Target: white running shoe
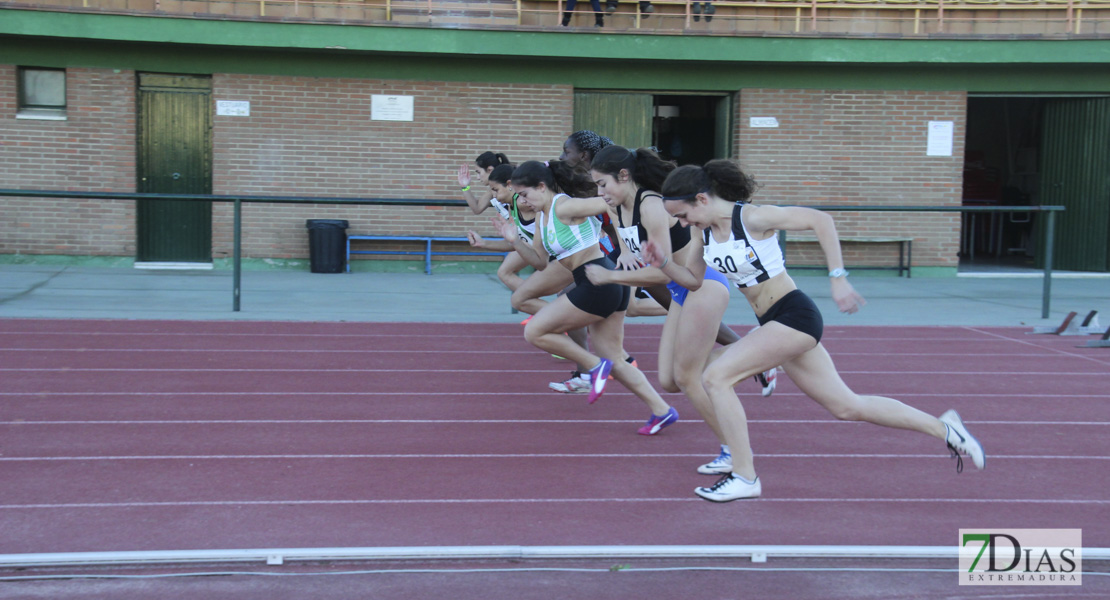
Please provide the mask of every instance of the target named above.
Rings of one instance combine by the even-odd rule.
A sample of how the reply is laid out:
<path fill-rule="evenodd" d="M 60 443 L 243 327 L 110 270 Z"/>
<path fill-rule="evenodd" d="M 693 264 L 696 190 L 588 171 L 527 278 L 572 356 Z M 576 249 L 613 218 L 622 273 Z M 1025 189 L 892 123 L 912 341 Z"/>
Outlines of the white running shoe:
<path fill-rule="evenodd" d="M 724 474 L 712 487 L 699 487 L 694 490 L 697 495 L 707 500 L 715 502 L 726 502 L 741 499 L 755 498 L 761 496 L 761 484 L 757 476 L 754 481 L 748 481 L 743 478 L 732 473 Z"/>
<path fill-rule="evenodd" d="M 719 455 L 712 461 L 697 468 L 697 472 L 701 474 L 712 475 L 718 475 L 732 472 L 732 458 L 731 453 L 722 449 Z"/>
<path fill-rule="evenodd" d="M 762 387 L 761 393 L 763 397 L 770 397 L 776 388 L 777 376 L 777 368 L 773 368 L 760 374 L 759 373 L 756 377 Z"/>
<path fill-rule="evenodd" d="M 946 427 L 947 431 L 945 440 L 954 458 L 957 458 L 957 472 L 963 472 L 963 462 L 960 453 L 967 455 L 973 462 L 977 469 L 985 469 L 985 455 L 982 447 L 978 440 L 968 432 L 957 412 L 949 409 L 938 418 Z"/>
<path fill-rule="evenodd" d="M 549 383 L 549 388 L 556 392 L 570 394 L 584 394 L 589 392 L 591 387 L 588 375 L 583 375 L 575 371 L 569 379 L 562 382 L 553 382 Z"/>

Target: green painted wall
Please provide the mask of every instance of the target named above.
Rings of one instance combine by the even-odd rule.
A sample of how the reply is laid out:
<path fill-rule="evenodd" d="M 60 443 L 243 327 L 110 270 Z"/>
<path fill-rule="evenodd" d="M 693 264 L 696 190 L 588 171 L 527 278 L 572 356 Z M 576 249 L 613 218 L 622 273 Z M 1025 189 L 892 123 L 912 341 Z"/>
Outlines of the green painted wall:
<path fill-rule="evenodd" d="M 729 91 L 745 88 L 906 89 L 1012 93 L 1110 93 L 1110 40 L 924 40 L 645 35 L 296 24 L 140 17 L 14 10 L 0 10 L 0 63 L 60 67 L 94 67 L 182 73 L 247 73 L 330 77 L 559 83 L 580 88 Z M 573 46 L 575 58 L 566 56 Z"/>

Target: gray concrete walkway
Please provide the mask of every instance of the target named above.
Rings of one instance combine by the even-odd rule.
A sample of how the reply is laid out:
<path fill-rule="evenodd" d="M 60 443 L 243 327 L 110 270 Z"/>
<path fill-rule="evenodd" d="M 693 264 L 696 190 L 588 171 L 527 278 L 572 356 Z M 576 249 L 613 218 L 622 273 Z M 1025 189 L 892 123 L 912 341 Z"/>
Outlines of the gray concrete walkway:
<path fill-rule="evenodd" d="M 232 312 L 232 273 L 228 271 L 167 271 L 39 265 L 0 265 L 0 317 L 228 320 L 488 322 L 518 322 L 523 316 L 510 313 L 509 294 L 493 274 L 395 273 L 314 274 L 295 270 L 243 271 L 241 285 L 241 312 Z M 1099 310 L 1105 323 L 1110 324 L 1110 278 L 1058 273 L 1053 277 L 1050 318 L 1041 320 L 1042 278 L 1038 276 L 914 278 L 852 276 L 853 284 L 869 302 L 859 314 L 840 315 L 831 300 L 827 278 L 803 273 L 794 277 L 801 288 L 816 299 L 829 325 L 934 325 L 1027 326 L 1059 323 L 1069 311 Z M 735 325 L 754 324 L 754 317 L 741 295 L 736 290 L 725 321 Z M 662 318 L 643 318 L 632 322 L 662 322 Z"/>

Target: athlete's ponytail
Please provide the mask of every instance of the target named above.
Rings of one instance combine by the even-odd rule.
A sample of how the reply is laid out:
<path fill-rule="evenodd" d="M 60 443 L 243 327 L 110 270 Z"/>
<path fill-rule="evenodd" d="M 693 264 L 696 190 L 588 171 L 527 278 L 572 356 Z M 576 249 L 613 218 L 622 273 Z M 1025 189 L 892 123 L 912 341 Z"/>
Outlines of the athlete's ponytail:
<path fill-rule="evenodd" d="M 542 183 L 556 193 L 563 192 L 573 197 L 584 198 L 597 196 L 596 184 L 589 177 L 584 169 L 571 167 L 566 161 L 553 160 L 548 162 L 530 161 L 524 162 L 513 171 L 511 178 L 512 184 L 527 187 L 535 187 Z"/>
<path fill-rule="evenodd" d="M 677 168 L 668 175 L 660 190 L 666 200 L 683 200 L 692 204 L 698 193 L 708 192 L 724 200 L 739 203 L 749 202 L 758 185 L 752 177 L 744 173 L 737 162 L 729 159 L 715 159 L 708 162 L 702 167 L 689 165 Z"/>
<path fill-rule="evenodd" d="M 474 160 L 478 167 L 484 170 L 502 165 L 507 165 L 511 164 L 506 155 L 502 153 L 495 153 L 491 151 L 485 151 Z"/>
<path fill-rule="evenodd" d="M 611 145 L 601 150 L 594 159 L 591 166 L 591 170 L 612 176 L 615 180 L 622 169 L 626 169 L 638 187 L 655 191 L 659 191 L 662 187 L 667 175 L 677 167 L 673 162 L 663 160 L 652 148 L 640 148 L 632 151 L 620 146 Z"/>

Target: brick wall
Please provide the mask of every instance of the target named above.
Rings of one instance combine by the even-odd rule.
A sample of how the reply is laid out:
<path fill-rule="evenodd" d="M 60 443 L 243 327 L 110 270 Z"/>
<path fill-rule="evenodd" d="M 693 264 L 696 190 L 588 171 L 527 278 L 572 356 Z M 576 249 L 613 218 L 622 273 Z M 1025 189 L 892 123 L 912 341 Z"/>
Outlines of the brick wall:
<path fill-rule="evenodd" d="M 213 100 L 250 100 L 250 117 L 213 116 L 213 193 L 222 194 L 459 199 L 456 170 L 487 149 L 504 152 L 515 161 L 557 158 L 572 122 L 573 92 L 568 85 L 512 85 L 256 76 L 218 74 L 213 77 Z M 68 121 L 16 120 L 16 66 L 0 64 L 0 187 L 135 192 L 135 72 L 72 68 L 67 70 Z M 0 253 L 134 256 L 135 250 L 135 215 L 132 201 L 88 201 L 0 198 Z M 301 258 L 308 256 L 306 218 L 340 218 L 350 220 L 351 232 L 401 233 L 423 232 L 461 236 L 470 227 L 492 236 L 488 215 L 474 216 L 465 208 L 407 208 L 316 205 L 248 204 L 244 206 L 243 253 L 244 257 Z M 415 106 L 414 122 L 370 121 L 371 94 L 413 95 Z M 232 252 L 232 208 L 219 202 L 213 206 L 213 257 L 229 257 Z"/>
<path fill-rule="evenodd" d="M 787 90 L 745 89 L 740 94 L 735 135 L 737 155 L 746 169 L 763 185 L 756 197 L 756 202 L 803 205 L 869 205 L 960 206 L 966 107 L 965 92 Z M 954 267 L 958 264 L 960 218 L 957 213 L 834 212 L 839 232 L 844 236 L 913 236 L 914 265 Z M 864 244 L 844 244 L 846 265 L 889 265 L 897 262 L 897 246 L 868 247 Z M 953 121 L 955 129 L 953 157 L 925 156 L 928 121 Z M 815 244 L 789 249 L 790 262 L 797 264 L 824 264 Z M 750 117 L 776 117 L 778 128 L 751 128 Z"/>
<path fill-rule="evenodd" d="M 67 120 L 61 121 L 15 119 L 17 108 L 16 66 L 0 64 L 0 188 L 131 192 L 135 190 L 135 164 L 134 73 L 125 71 L 73 68 L 67 70 Z M 132 256 L 135 252 L 134 207 L 131 201 L 80 201 L 60 199 L 0 198 L 0 253 Z"/>
<path fill-rule="evenodd" d="M 216 75 L 213 82 L 215 100 L 248 100 L 252 104 L 250 117 L 215 116 L 214 139 L 214 194 L 461 199 L 456 176 L 459 165 L 468 164 L 486 150 L 505 152 L 513 161 L 556 159 L 572 126 L 573 90 L 568 86 L 422 82 L 268 76 Z M 464 236 L 468 227 L 492 236 L 491 211 L 476 217 L 466 208 L 293 205 L 248 205 L 244 210 L 244 256 L 273 257 L 304 257 L 307 252 L 306 218 L 337 218 L 350 220 L 350 233 L 411 234 L 417 232 Z M 414 95 L 414 122 L 370 120 L 372 94 Z M 224 256 L 231 252 L 230 207 L 215 206 L 214 255 Z"/>
<path fill-rule="evenodd" d="M 455 171 L 485 150 L 505 151 L 514 161 L 555 158 L 572 126 L 573 90 L 566 85 L 449 83 L 218 74 L 213 77 L 213 100 L 250 100 L 250 117 L 213 116 L 214 194 L 281 195 L 459 199 Z M 757 200 L 785 204 L 885 204 L 959 206 L 966 99 L 964 92 L 896 92 L 744 89 L 739 94 L 735 152 L 763 185 Z M 130 71 L 68 69 L 68 121 L 16 120 L 15 66 L 0 64 L 0 188 L 135 191 L 135 73 Z M 77 201 L 0 198 L 0 253 L 134 256 L 135 210 L 131 201 Z M 410 208 L 313 205 L 246 204 L 244 208 L 244 257 L 303 258 L 308 254 L 306 218 L 339 218 L 351 221 L 350 232 L 463 234 L 468 227 L 492 234 L 486 216 L 475 217 L 465 208 Z M 906 213 L 833 213 L 844 236 L 907 235 L 914 237 L 914 265 L 956 266 L 960 220 L 956 214 Z M 415 122 L 371 121 L 370 98 L 372 94 L 414 95 Z M 925 157 L 925 128 L 929 120 L 955 121 L 956 137 L 953 157 Z M 231 206 L 214 205 L 213 257 L 229 257 L 232 251 Z M 849 265 L 893 263 L 896 246 L 844 245 Z M 789 252 L 794 265 L 821 262 L 811 247 Z M 751 116 L 776 116 L 779 128 L 754 130 L 747 125 Z"/>

